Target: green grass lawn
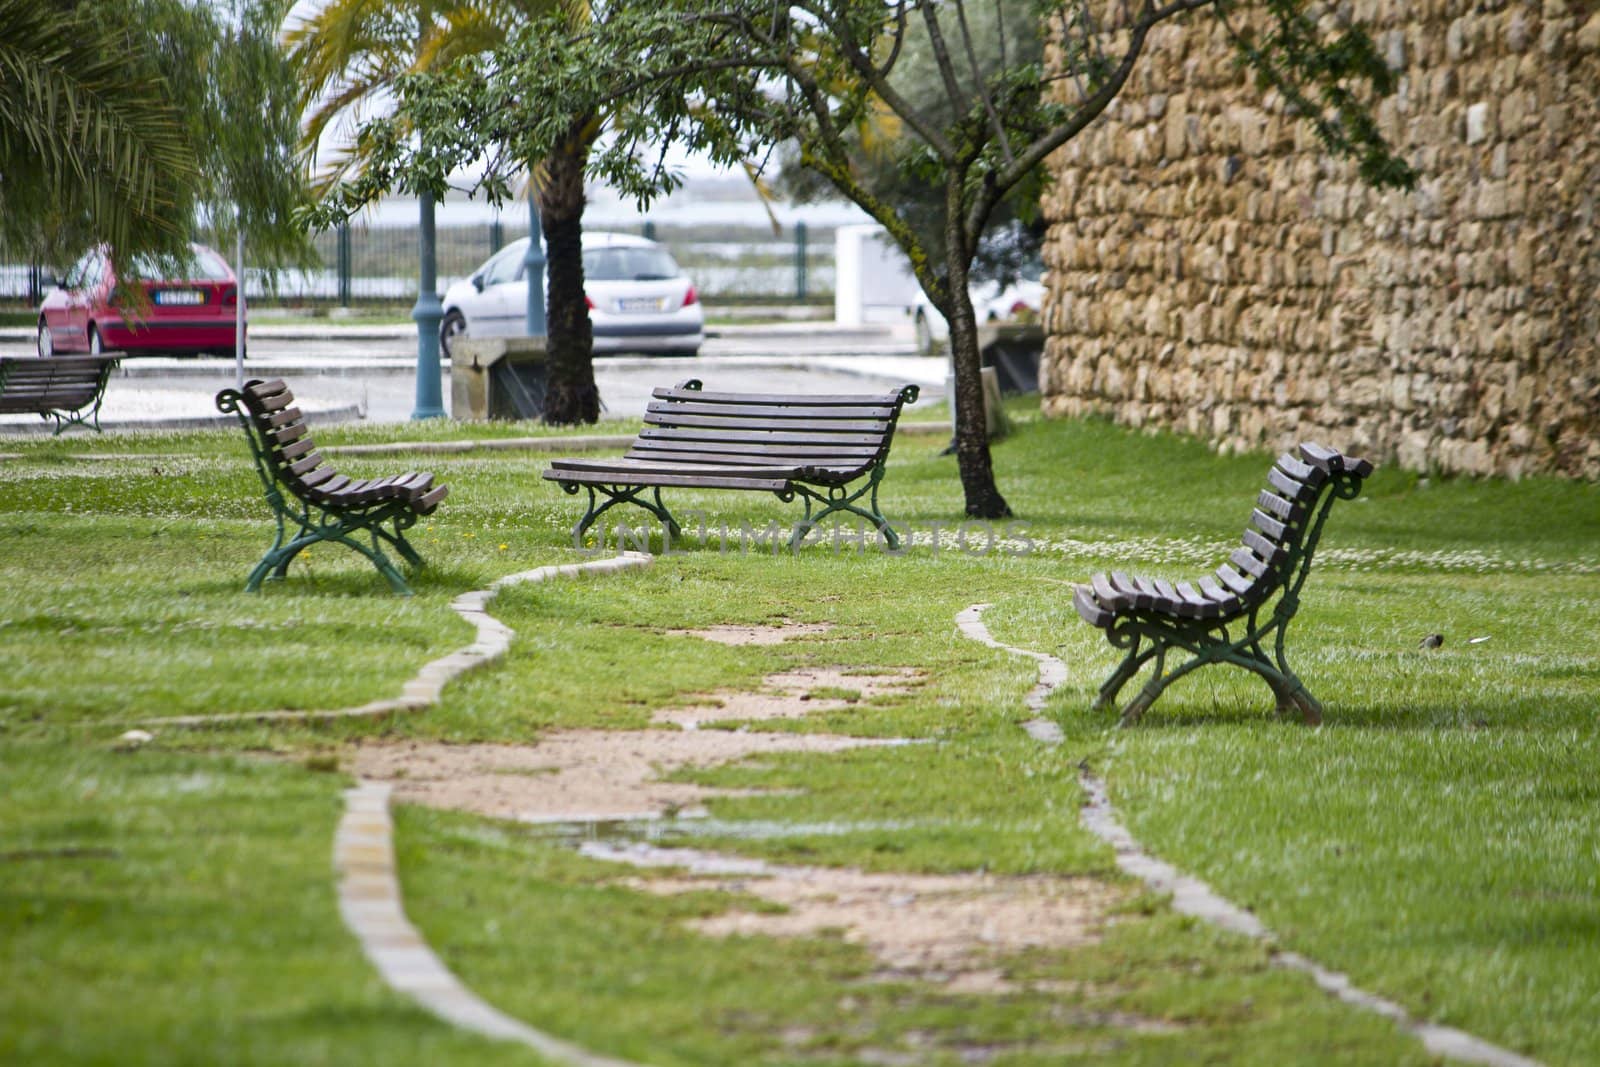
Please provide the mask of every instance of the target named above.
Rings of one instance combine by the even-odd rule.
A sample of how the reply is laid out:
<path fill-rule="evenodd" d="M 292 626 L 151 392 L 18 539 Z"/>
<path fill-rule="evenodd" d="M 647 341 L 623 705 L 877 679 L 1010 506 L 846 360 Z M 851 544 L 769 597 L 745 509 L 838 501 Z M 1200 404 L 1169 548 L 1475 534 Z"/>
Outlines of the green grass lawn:
<path fill-rule="evenodd" d="M 1474 482 L 1379 470 L 1359 500 L 1336 507 L 1289 642 L 1289 658 L 1328 712 L 1320 731 L 1276 720 L 1266 686 L 1242 672 L 1210 668 L 1177 685 L 1129 732 L 1086 709 L 1117 654 L 1070 607 L 1070 583 L 1115 562 L 1178 578 L 1205 572 L 1235 541 L 1270 456 L 1218 457 L 1190 440 L 1133 433 L 1098 421 L 1044 422 L 1017 408 L 1018 432 L 994 449 L 999 478 L 1020 522 L 993 552 L 977 526 L 959 547 L 960 491 L 940 437 L 902 437 L 882 493 L 884 512 L 914 529 L 908 554 L 815 545 L 792 558 L 739 542 L 739 528 L 791 522 L 799 509 L 751 494 L 675 492 L 668 500 L 713 535 L 639 573 L 506 589 L 491 610 L 517 632 L 506 658 L 451 685 L 437 709 L 395 721 L 183 731 L 158 725 L 172 714 L 347 706 L 395 694 L 417 666 L 472 639 L 448 601 L 514 571 L 580 558 L 566 534 L 582 504 L 540 479 L 541 457 L 511 452 L 338 457 L 354 475 L 426 466 L 452 487 L 451 498 L 413 538 L 430 564 L 403 601 L 355 554 L 320 545 L 259 597 L 238 593 L 271 528 L 238 433 L 143 434 L 0 442 L 0 557 L 0 996 L 0 1062 L 533 1063 L 517 1049 L 462 1037 L 382 987 L 337 918 L 329 856 L 344 775 L 321 770 L 362 737 L 527 742 L 549 727 L 640 728 L 655 707 L 806 663 L 917 667 L 926 681 L 910 693 L 763 728 L 917 738 L 926 744 L 760 761 L 697 774 L 706 783 L 779 790 L 713 802 L 713 820 L 674 828 L 684 840 L 792 862 L 885 870 L 1089 874 L 1126 887 L 1126 902 L 1098 945 L 1008 962 L 1033 988 L 999 997 L 954 994 L 923 982 L 871 980 L 866 953 L 839 940 L 705 939 L 681 921 L 728 908 L 728 893 L 656 898 L 534 828 L 408 807 L 397 814 L 407 909 L 455 971 L 502 1010 L 598 1050 L 660 1064 L 959 1062 L 981 1050 L 991 1063 L 1425 1062 L 1420 1045 L 1268 964 L 1262 949 L 1177 917 L 1114 874 L 1109 852 L 1077 825 L 1079 761 L 1105 773 L 1123 818 L 1146 846 L 1255 911 L 1286 943 L 1412 1010 L 1559 1064 L 1599 1062 L 1599 906 L 1600 489 L 1552 481 Z M 1061 654 L 1071 674 L 1050 705 L 1068 740 L 1049 751 L 1017 730 L 1034 665 L 959 637 L 953 616 L 977 601 L 1000 641 Z M 781 620 L 832 623 L 827 633 L 773 647 L 733 648 L 662 633 L 668 628 Z M 472 426 L 398 426 L 318 431 L 325 445 L 474 437 Z M 157 742 L 133 754 L 110 751 L 116 734 L 153 719 Z"/>

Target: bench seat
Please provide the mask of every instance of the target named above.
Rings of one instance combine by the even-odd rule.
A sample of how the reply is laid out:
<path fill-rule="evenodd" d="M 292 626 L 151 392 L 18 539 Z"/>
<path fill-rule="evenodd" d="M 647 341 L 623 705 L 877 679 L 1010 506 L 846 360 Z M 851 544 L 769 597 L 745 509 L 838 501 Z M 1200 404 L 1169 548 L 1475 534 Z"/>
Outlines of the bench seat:
<path fill-rule="evenodd" d="M 354 479 L 339 473 L 317 450 L 291 391 L 282 380 L 252 381 L 241 390 L 226 389 L 217 394 L 216 403 L 221 412 L 236 414 L 250 444 L 256 468 L 278 525 L 275 540 L 247 580 L 246 591 L 257 591 L 266 578 L 282 579 L 295 556 L 318 540 L 340 543 L 369 558 L 398 594 L 410 595 L 412 590 L 383 551 L 384 542 L 397 551 L 408 564 L 419 569 L 424 563 L 405 538 L 404 531 L 435 510 L 448 494 L 448 487 L 435 484 L 431 473 L 411 472 L 371 479 Z M 371 545 L 356 538 L 364 532 Z"/>
<path fill-rule="evenodd" d="M 789 541 L 793 548 L 827 515 L 846 511 L 870 520 L 892 548 L 899 545 L 894 529 L 877 508 L 877 491 L 900 410 L 918 397 L 916 385 L 886 394 L 760 394 L 704 391 L 700 381 L 691 379 L 670 388 L 653 389 L 642 429 L 623 457 L 615 459 L 555 458 L 542 475 L 572 494 L 587 489 L 590 505 L 573 529 L 575 544 L 602 513 L 618 503 L 633 503 L 656 515 L 673 538 L 682 531 L 659 497 L 662 487 L 772 492 L 787 502 L 801 496 L 806 508 Z M 639 496 L 646 488 L 654 493 L 650 500 Z M 865 482 L 852 492 L 851 483 Z"/>
<path fill-rule="evenodd" d="M 1085 621 L 1104 630 L 1114 647 L 1126 650 L 1125 658 L 1101 688 L 1096 708 L 1112 706 L 1123 685 L 1150 659 L 1156 661 L 1149 682 L 1123 712 L 1124 724 L 1135 722 L 1169 684 L 1193 670 L 1212 662 L 1230 662 L 1255 672 L 1270 684 L 1281 712 L 1297 707 L 1308 723 L 1321 722 L 1321 707 L 1287 665 L 1283 652 L 1285 628 L 1294 615 L 1329 510 L 1336 499 L 1353 499 L 1373 469 L 1370 463 L 1309 442 L 1278 457 L 1254 503 L 1241 544 L 1212 575 L 1176 582 L 1115 571 L 1095 575 L 1073 589 L 1073 606 Z M 1164 670 L 1165 653 L 1174 647 L 1189 651 L 1193 657 L 1171 672 Z M 1271 660 L 1261 646 L 1270 638 L 1274 646 Z"/>

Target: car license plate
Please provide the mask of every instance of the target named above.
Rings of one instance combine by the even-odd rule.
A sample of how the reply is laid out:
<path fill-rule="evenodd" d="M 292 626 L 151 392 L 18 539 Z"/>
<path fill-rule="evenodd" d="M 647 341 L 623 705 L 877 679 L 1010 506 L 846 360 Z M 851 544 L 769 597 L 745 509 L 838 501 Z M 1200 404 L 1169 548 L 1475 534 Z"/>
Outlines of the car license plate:
<path fill-rule="evenodd" d="M 662 310 L 664 301 L 660 298 L 625 298 L 618 301 L 619 310 L 627 313 L 656 312 Z"/>
<path fill-rule="evenodd" d="M 154 303 L 163 306 L 198 306 L 206 303 L 206 297 L 204 292 L 197 290 L 159 290 L 154 295 Z"/>

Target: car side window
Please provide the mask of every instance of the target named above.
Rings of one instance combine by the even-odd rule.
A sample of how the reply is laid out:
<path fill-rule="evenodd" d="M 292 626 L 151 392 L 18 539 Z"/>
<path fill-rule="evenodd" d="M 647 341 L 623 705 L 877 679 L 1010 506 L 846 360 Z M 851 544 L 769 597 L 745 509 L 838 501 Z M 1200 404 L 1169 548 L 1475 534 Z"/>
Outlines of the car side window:
<path fill-rule="evenodd" d="M 505 249 L 491 261 L 485 272 L 484 282 L 486 286 L 503 284 L 514 281 L 521 276 L 525 254 L 521 247 Z"/>
<path fill-rule="evenodd" d="M 63 281 L 63 287 L 69 290 L 78 290 L 85 287 L 90 266 L 97 259 L 92 252 L 81 257 L 68 271 Z"/>

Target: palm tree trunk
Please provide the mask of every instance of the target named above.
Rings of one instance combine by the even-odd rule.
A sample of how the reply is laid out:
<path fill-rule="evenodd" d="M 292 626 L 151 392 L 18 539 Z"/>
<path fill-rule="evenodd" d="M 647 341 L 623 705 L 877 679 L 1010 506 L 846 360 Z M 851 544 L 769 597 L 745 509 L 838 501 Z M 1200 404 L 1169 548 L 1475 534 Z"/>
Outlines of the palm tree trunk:
<path fill-rule="evenodd" d="M 596 422 L 599 414 L 599 396 L 593 373 L 593 339 L 585 293 L 582 253 L 582 218 L 585 202 L 583 181 L 590 140 L 584 133 L 592 124 L 579 121 L 559 150 L 546 159 L 546 180 L 538 195 L 546 246 L 548 281 L 547 322 L 547 355 L 548 377 L 543 420 L 557 426 Z"/>

